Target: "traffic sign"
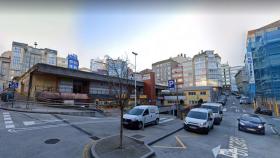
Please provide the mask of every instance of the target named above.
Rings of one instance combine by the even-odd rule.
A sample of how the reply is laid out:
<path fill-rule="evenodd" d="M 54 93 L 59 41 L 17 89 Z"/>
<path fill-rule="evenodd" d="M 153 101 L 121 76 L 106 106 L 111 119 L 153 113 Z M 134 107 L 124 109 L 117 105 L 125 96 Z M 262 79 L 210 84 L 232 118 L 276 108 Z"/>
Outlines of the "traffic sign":
<path fill-rule="evenodd" d="M 168 87 L 170 90 L 174 90 L 175 88 L 175 81 L 173 80 L 168 80 Z"/>
<path fill-rule="evenodd" d="M 18 82 L 16 82 L 10 81 L 9 84 L 9 88 L 14 88 L 14 89 L 18 88 Z"/>

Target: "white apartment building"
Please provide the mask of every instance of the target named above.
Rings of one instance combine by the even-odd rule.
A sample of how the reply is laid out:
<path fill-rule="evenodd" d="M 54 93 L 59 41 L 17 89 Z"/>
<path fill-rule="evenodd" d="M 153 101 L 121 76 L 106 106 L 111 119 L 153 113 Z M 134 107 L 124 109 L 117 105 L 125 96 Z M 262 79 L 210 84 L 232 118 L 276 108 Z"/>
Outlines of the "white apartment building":
<path fill-rule="evenodd" d="M 221 58 L 218 54 L 214 54 L 214 51 L 212 50 L 208 50 L 206 51 L 202 51 L 198 54 L 193 57 L 194 73 L 194 85 L 197 86 L 214 86 L 221 87 L 222 85 L 221 66 Z"/>
<path fill-rule="evenodd" d="M 17 42 L 13 42 L 12 45 L 11 63 L 10 72 L 10 76 L 12 77 L 19 76 L 21 75 L 27 71 L 34 65 L 38 63 L 43 63 L 51 65 L 57 65 L 57 51 L 46 48 L 42 49 L 35 48 L 26 44 Z"/>
<path fill-rule="evenodd" d="M 222 84 L 224 88 L 230 88 L 231 84 L 231 78 L 230 67 L 228 63 L 224 64 L 221 65 L 222 77 Z"/>
<path fill-rule="evenodd" d="M 193 63 L 192 58 L 187 58 L 187 60 L 182 63 L 183 69 L 183 73 L 184 87 L 190 87 L 194 86 L 194 79 L 193 72 L 194 74 Z"/>

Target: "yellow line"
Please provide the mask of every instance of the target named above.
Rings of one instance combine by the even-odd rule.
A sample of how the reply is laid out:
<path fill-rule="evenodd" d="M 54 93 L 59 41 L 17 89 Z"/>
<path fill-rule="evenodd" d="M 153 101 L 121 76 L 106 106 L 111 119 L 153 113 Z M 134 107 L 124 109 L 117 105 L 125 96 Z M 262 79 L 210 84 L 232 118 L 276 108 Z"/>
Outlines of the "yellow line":
<path fill-rule="evenodd" d="M 181 147 L 185 149 L 186 147 L 183 143 L 179 138 L 180 137 L 175 136 L 175 137 L 177 141 L 181 146 Z"/>

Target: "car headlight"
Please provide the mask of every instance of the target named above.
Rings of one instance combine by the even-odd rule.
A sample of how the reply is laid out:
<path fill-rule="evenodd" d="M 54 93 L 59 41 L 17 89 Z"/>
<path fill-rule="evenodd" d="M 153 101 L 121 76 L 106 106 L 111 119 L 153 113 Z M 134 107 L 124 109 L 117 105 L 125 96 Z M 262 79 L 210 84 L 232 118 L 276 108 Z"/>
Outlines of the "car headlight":
<path fill-rule="evenodd" d="M 263 128 L 263 125 L 258 125 L 258 128 Z"/>
<path fill-rule="evenodd" d="M 244 126 L 245 124 L 242 122 L 240 122 L 240 125 Z"/>
<path fill-rule="evenodd" d="M 205 126 L 206 124 L 206 122 L 201 123 L 198 125 L 202 126 Z"/>

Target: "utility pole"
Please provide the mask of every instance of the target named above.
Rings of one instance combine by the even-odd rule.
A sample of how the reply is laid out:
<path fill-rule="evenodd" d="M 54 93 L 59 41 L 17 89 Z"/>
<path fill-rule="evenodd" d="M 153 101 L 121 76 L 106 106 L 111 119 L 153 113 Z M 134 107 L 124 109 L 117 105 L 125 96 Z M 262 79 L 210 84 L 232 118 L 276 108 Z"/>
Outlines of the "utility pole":
<path fill-rule="evenodd" d="M 136 79 L 136 57 L 138 54 L 134 52 L 131 53 L 135 55 L 135 70 L 134 74 L 135 88 L 135 102 L 134 106 L 138 105 L 137 104 L 137 98 L 136 91 L 137 93 Z"/>

